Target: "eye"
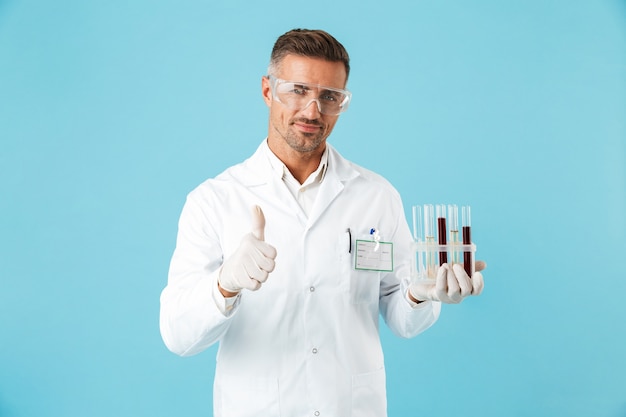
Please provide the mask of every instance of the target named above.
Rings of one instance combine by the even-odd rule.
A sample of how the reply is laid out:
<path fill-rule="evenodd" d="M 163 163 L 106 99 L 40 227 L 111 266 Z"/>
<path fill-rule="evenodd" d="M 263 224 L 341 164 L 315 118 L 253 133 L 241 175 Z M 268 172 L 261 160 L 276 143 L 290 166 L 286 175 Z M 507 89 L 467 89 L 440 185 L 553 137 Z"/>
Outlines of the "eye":
<path fill-rule="evenodd" d="M 332 102 L 341 102 L 342 100 L 342 94 L 336 92 L 330 91 L 325 91 L 320 95 L 320 99 L 325 101 Z"/>
<path fill-rule="evenodd" d="M 300 85 L 294 85 L 291 91 L 291 93 L 298 95 L 306 95 L 308 91 L 308 88 L 304 86 Z"/>

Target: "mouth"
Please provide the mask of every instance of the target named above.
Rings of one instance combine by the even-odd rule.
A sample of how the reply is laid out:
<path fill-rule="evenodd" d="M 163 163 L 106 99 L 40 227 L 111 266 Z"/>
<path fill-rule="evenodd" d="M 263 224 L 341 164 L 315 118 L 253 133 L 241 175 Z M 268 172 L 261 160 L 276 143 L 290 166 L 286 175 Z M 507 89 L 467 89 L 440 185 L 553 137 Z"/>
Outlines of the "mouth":
<path fill-rule="evenodd" d="M 305 120 L 299 119 L 301 120 L 296 120 L 291 123 L 295 128 L 304 133 L 316 133 L 322 130 L 323 126 L 319 122 L 311 120 Z"/>

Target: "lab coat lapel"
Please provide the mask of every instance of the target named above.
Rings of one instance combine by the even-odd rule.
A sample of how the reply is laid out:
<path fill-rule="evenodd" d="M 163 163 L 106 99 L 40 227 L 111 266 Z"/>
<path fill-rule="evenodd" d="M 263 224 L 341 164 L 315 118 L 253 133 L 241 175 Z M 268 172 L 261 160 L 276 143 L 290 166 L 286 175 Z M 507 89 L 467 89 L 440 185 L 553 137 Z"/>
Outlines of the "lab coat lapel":
<path fill-rule="evenodd" d="M 321 217 L 328 207 L 344 189 L 346 183 L 359 175 L 357 171 L 334 149 L 331 145 L 327 144 L 328 150 L 328 166 L 324 180 L 322 182 L 315 202 L 310 213 L 307 225 L 307 229 L 311 228 L 320 217 Z"/>
<path fill-rule="evenodd" d="M 307 223 L 306 215 L 291 194 L 281 178 L 280 173 L 275 172 L 270 163 L 266 155 L 265 142 L 260 145 L 255 153 L 240 166 L 241 170 L 236 175 L 244 186 L 263 197 L 273 196 L 271 203 L 275 205 L 280 210 L 286 211 L 288 213 L 294 213 L 303 226 Z"/>
<path fill-rule="evenodd" d="M 275 176 L 269 180 L 268 185 L 272 190 L 272 195 L 276 196 L 285 211 L 295 214 L 301 225 L 306 225 L 307 221 L 306 215 L 296 200 L 290 192 L 284 182 Z"/>
<path fill-rule="evenodd" d="M 307 229 L 311 228 L 332 202 L 341 192 L 344 188 L 344 184 L 336 178 L 330 178 L 326 177 L 321 185 L 317 196 L 308 218 Z"/>
<path fill-rule="evenodd" d="M 269 194 L 278 198 L 277 205 L 291 213 L 296 213 L 299 220 L 309 230 L 324 213 L 328 207 L 342 192 L 347 182 L 357 177 L 360 173 L 327 142 L 328 152 L 328 167 L 308 219 L 281 179 L 273 170 L 264 152 L 262 143 L 255 153 L 247 160 L 233 171 L 233 175 L 247 188 L 256 189 L 257 193 L 265 195 L 264 189 L 269 189 Z"/>

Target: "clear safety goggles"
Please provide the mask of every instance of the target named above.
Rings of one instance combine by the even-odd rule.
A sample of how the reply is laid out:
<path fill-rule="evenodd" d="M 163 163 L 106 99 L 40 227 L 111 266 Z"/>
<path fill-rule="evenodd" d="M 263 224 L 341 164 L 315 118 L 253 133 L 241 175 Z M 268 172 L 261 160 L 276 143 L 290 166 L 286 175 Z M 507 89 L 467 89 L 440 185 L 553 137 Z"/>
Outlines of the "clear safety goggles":
<path fill-rule="evenodd" d="M 306 83 L 289 81 L 276 78 L 272 76 L 268 76 L 271 86 L 272 92 L 274 99 L 282 104 L 289 109 L 297 111 L 307 108 L 312 102 L 316 102 L 319 112 L 326 115 L 338 115 L 348 109 L 351 98 L 351 93 L 346 90 Z"/>

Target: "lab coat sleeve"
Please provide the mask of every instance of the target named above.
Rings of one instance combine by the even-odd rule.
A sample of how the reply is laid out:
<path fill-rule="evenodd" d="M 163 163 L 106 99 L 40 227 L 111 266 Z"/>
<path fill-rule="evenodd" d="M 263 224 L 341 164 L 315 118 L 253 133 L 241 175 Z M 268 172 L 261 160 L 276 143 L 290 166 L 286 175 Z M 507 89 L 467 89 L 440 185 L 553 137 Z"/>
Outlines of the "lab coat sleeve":
<path fill-rule="evenodd" d="M 394 271 L 385 275 L 381 281 L 379 304 L 381 315 L 394 334 L 404 338 L 411 338 L 424 331 L 434 324 L 438 319 L 442 304 L 438 302 L 427 301 L 420 303 L 415 306 L 411 305 L 407 297 L 407 293 L 410 283 L 411 265 L 414 258 L 410 231 L 400 202 L 400 209 L 398 213 L 393 241 L 394 245 L 394 257 L 396 264 Z"/>
<path fill-rule="evenodd" d="M 381 313 L 387 325 L 395 335 L 405 338 L 410 338 L 415 336 L 426 330 L 436 322 L 439 316 L 441 308 L 441 303 L 432 301 L 425 301 L 413 307 L 406 298 L 406 293 L 408 285 L 402 284 L 395 289 L 381 296 L 380 307 L 381 305 Z"/>
<path fill-rule="evenodd" d="M 228 328 L 232 318 L 236 313 L 238 302 L 228 314 L 224 314 L 217 305 L 213 292 L 217 287 L 217 279 L 223 256 L 218 237 L 210 222 L 209 209 L 203 202 L 200 193 L 196 191 L 191 193 L 188 197 L 180 217 L 176 246 L 170 265 L 167 285 L 161 294 L 160 329 L 164 343 L 173 352 L 182 356 L 189 356 L 199 353 L 218 341 Z"/>

